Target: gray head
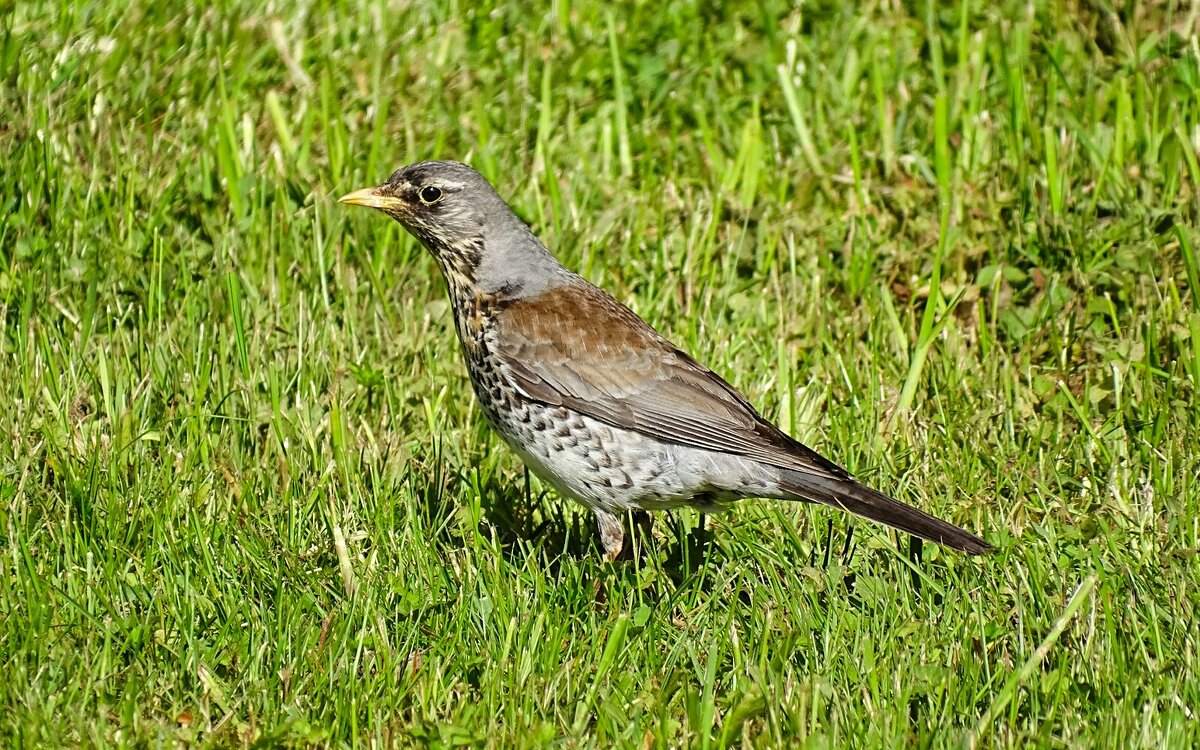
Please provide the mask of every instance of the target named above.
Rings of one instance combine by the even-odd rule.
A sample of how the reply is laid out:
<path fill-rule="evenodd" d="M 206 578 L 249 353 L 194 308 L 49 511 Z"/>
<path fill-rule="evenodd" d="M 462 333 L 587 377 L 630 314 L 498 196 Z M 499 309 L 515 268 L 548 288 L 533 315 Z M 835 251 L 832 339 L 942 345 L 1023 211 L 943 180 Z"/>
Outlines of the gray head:
<path fill-rule="evenodd" d="M 432 253 L 450 284 L 453 293 L 462 288 L 517 297 L 538 293 L 559 283 L 570 274 L 557 263 L 483 176 L 467 165 L 452 161 L 425 161 L 397 169 L 382 185 L 353 192 L 341 198 L 339 202 L 376 208 L 399 222 Z"/>

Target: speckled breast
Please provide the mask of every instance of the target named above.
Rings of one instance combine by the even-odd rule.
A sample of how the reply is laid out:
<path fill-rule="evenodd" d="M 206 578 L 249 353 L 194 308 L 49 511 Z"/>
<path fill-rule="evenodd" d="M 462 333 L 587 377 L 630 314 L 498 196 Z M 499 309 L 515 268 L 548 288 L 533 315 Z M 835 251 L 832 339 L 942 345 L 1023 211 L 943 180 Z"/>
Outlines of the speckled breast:
<path fill-rule="evenodd" d="M 679 471 L 679 450 L 641 434 L 619 429 L 565 408 L 534 401 L 520 393 L 499 358 L 493 355 L 497 334 L 493 316 L 500 303 L 481 295 L 473 295 L 468 303 L 456 308 L 456 324 L 472 386 L 487 421 L 533 472 L 562 494 L 590 506 L 617 512 L 627 508 L 666 508 L 694 502 L 698 493 L 708 494 L 709 487 L 684 478 Z"/>

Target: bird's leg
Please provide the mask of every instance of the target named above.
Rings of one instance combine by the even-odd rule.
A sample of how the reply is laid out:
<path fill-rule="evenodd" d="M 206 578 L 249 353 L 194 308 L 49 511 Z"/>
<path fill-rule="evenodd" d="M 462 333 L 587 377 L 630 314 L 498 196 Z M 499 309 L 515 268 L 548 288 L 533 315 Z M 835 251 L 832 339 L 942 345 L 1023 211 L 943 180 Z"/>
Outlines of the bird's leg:
<path fill-rule="evenodd" d="M 624 531 L 622 521 L 620 517 L 608 511 L 597 508 L 594 512 L 596 517 L 604 553 L 604 559 L 608 562 L 616 561 L 624 548 Z"/>

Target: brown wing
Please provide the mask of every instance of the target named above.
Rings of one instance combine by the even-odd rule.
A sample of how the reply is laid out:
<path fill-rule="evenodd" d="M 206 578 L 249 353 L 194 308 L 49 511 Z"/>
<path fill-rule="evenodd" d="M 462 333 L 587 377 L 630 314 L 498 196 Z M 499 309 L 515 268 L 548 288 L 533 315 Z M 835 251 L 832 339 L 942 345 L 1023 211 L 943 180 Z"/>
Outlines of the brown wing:
<path fill-rule="evenodd" d="M 844 470 L 792 439 L 765 420 L 732 386 L 671 344 L 625 306 L 592 285 L 583 283 L 546 292 L 534 299 L 514 301 L 499 313 L 497 354 L 511 370 L 520 388 L 530 397 L 547 404 L 567 407 L 613 426 L 635 431 L 672 443 L 748 457 L 775 466 L 836 479 L 849 478 Z"/>

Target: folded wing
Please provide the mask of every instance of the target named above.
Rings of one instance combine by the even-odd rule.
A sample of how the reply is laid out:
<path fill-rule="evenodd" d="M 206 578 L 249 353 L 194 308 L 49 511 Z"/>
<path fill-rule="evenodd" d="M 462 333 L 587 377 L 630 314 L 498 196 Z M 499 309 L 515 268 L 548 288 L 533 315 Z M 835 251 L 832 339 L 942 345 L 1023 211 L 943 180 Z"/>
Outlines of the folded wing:
<path fill-rule="evenodd" d="M 766 464 L 832 479 L 849 478 L 845 471 L 780 431 L 766 420 L 729 383 L 675 347 L 631 311 L 594 286 L 580 284 L 512 303 L 500 315 L 499 357 L 507 365 L 520 388 L 532 399 L 551 405 L 564 406 L 615 427 L 631 430 L 672 443 L 747 457 Z M 568 315 L 573 325 L 564 327 L 559 321 Z"/>

